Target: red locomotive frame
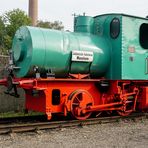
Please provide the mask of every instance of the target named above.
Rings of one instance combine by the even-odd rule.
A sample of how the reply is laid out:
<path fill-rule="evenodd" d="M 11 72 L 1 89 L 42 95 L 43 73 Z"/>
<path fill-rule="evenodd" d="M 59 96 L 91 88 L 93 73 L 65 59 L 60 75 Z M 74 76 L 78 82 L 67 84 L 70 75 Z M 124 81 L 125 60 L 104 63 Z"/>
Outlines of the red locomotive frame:
<path fill-rule="evenodd" d="M 87 119 L 91 114 L 92 112 L 96 112 L 98 116 L 102 111 L 107 111 L 109 114 L 113 111 L 117 111 L 119 115 L 125 116 L 129 115 L 132 111 L 139 110 L 144 111 L 148 109 L 148 90 L 147 81 L 138 81 L 132 80 L 134 81 L 128 80 L 127 81 L 121 80 L 115 80 L 93 79 L 82 79 L 84 75 L 74 75 L 76 79 L 69 78 L 65 79 L 48 78 L 46 79 L 37 78 L 29 79 L 20 79 L 14 78 L 12 83 L 16 86 L 24 89 L 26 96 L 26 109 L 31 110 L 42 112 L 46 114 L 49 121 L 53 115 L 51 114 L 58 113 L 62 113 L 65 117 L 69 111 L 76 119 L 83 120 Z M 7 79 L 5 79 L 0 81 L 0 84 L 8 86 Z"/>

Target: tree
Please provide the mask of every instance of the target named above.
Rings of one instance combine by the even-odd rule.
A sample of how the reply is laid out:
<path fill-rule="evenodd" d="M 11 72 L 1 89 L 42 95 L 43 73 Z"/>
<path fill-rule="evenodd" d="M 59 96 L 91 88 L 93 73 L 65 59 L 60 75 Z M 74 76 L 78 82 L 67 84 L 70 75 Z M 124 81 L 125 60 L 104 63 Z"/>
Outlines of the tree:
<path fill-rule="evenodd" d="M 4 22 L 3 21 L 1 16 L 0 19 L 0 45 L 2 45 L 3 40 L 3 36 L 5 28 Z"/>
<path fill-rule="evenodd" d="M 59 30 L 63 30 L 64 28 L 63 24 L 61 23 L 63 22 L 57 21 L 52 22 L 46 21 L 40 21 L 42 20 L 38 21 L 37 26 L 38 27 L 46 28 Z"/>
<path fill-rule="evenodd" d="M 2 32 L 1 32 L 3 35 L 3 40 L 4 48 L 8 49 L 7 50 L 11 48 L 12 40 L 14 36 L 16 31 L 20 26 L 27 25 L 31 25 L 31 20 L 27 15 L 26 13 L 25 15 L 25 12 L 19 9 L 14 9 L 14 10 L 6 12 L 1 18 L 2 21 L 4 25 L 4 28 Z"/>
<path fill-rule="evenodd" d="M 4 35 L 5 25 L 3 21 L 1 15 L 0 18 L 0 54 L 4 53 L 5 55 L 6 53 L 6 51 L 4 47 Z"/>

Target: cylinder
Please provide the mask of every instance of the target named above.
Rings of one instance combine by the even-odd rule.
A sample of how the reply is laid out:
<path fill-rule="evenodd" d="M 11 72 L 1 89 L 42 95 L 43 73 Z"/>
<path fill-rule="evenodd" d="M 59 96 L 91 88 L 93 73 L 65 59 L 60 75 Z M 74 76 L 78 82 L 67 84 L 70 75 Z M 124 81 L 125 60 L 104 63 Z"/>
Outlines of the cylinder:
<path fill-rule="evenodd" d="M 82 33 L 76 33 L 60 31 L 47 29 L 43 29 L 34 27 L 30 27 L 24 26 L 26 27 L 22 27 L 17 31 L 13 40 L 13 45 L 12 47 L 15 66 L 21 67 L 14 72 L 17 77 L 32 77 L 34 74 L 34 67 L 38 67 L 43 70 L 43 73 L 48 70 L 52 71 L 56 77 L 68 77 L 69 73 L 74 74 L 89 74 L 93 77 L 100 77 L 104 75 L 108 68 L 110 63 L 110 50 L 104 38 L 95 35 Z"/>

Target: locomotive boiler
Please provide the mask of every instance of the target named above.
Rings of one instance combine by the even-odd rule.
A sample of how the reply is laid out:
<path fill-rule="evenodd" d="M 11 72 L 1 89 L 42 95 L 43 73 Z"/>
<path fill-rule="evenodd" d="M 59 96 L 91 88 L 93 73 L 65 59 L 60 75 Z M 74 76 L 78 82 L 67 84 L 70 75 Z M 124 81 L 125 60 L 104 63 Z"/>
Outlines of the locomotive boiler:
<path fill-rule="evenodd" d="M 54 73 L 56 77 L 67 77 L 70 73 L 75 74 L 79 73 L 84 74 L 89 74 L 93 77 L 103 76 L 107 70 L 109 66 L 110 61 L 110 57 L 109 48 L 104 38 L 95 36 L 96 35 L 90 34 L 76 33 L 66 32 L 54 30 L 45 29 L 30 27 L 21 27 L 16 33 L 13 43 L 12 48 L 14 54 L 14 58 L 15 66 L 19 67 L 19 70 L 15 71 L 15 75 L 18 77 L 30 77 L 34 74 L 33 70 L 36 66 L 40 72 L 40 74 L 46 76 L 47 71 Z"/>
<path fill-rule="evenodd" d="M 148 109 L 148 44 L 148 19 L 139 17 L 122 14 L 106 14 L 93 17 L 87 16 L 78 16 L 74 18 L 74 32 L 45 29 L 34 27 L 24 26 L 18 29 L 13 40 L 12 51 L 10 61 L 8 68 L 9 74 L 7 78 L 0 80 L 0 84 L 7 86 L 7 93 L 11 95 L 13 90 L 13 94 L 17 97 L 17 87 L 23 88 L 25 91 L 26 103 L 26 109 L 42 112 L 46 114 L 49 120 L 55 112 L 67 116 L 67 113 L 71 113 L 75 118 L 82 120 L 87 119 L 93 111 L 98 115 L 102 112 L 112 113 L 112 111 L 116 111 L 119 115 L 126 116 L 136 110 L 145 111 Z"/>

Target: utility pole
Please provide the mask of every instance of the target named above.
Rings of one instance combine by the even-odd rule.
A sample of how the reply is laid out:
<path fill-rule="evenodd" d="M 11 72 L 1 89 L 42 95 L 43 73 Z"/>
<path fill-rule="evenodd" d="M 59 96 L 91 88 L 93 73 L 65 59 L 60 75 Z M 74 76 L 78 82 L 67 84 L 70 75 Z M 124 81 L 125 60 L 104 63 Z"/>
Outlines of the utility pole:
<path fill-rule="evenodd" d="M 29 16 L 32 20 L 32 26 L 36 26 L 37 25 L 38 15 L 38 0 L 29 0 Z"/>

